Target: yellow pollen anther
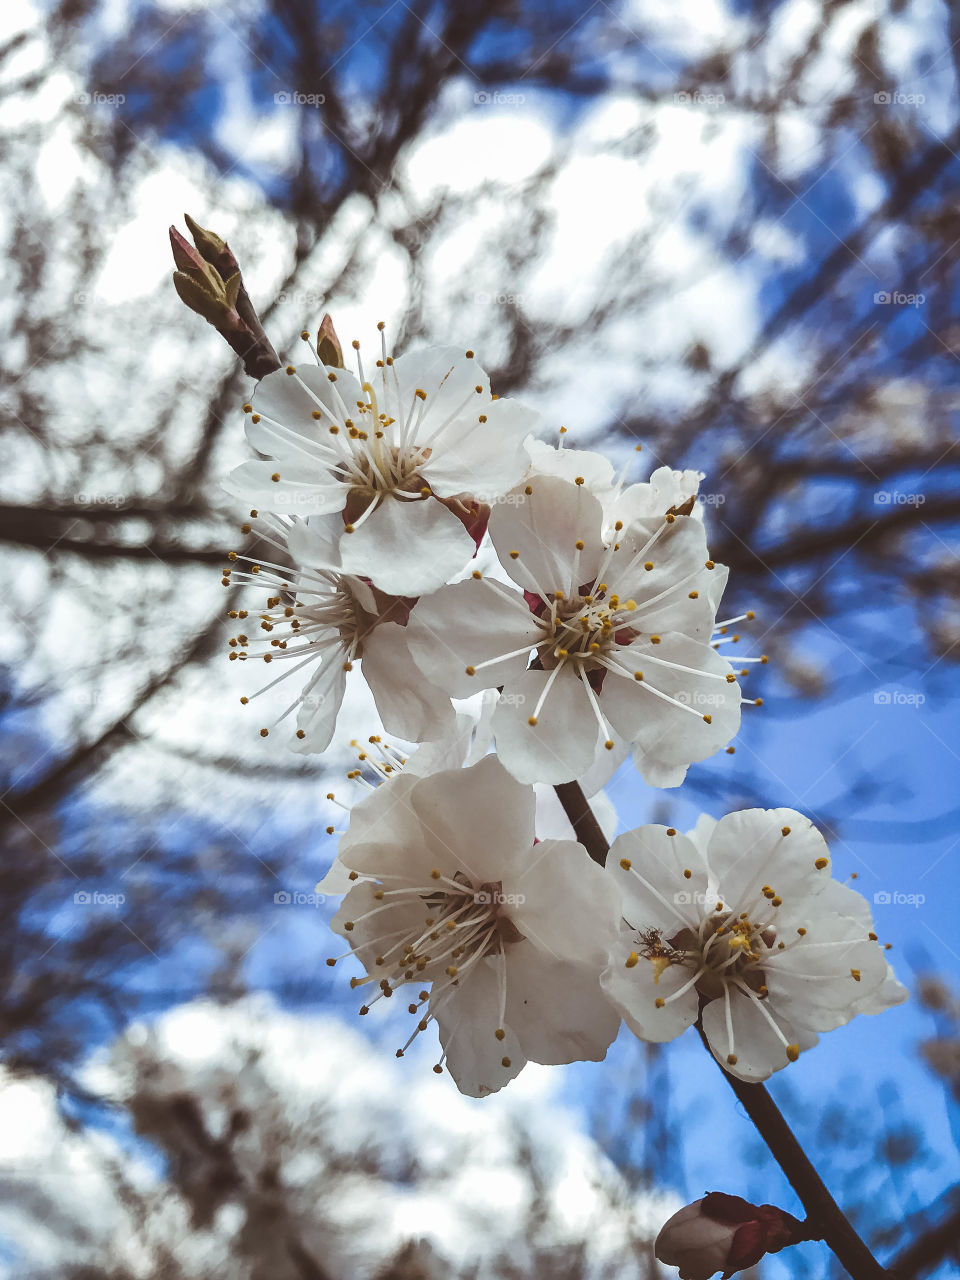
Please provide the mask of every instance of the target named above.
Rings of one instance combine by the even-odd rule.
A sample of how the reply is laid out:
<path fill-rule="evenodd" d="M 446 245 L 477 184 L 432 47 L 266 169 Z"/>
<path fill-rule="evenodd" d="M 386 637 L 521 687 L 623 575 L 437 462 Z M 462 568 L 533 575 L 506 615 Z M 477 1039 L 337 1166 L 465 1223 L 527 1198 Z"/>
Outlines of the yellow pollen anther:
<path fill-rule="evenodd" d="M 288 365 L 285 370 L 288 375 L 292 375 L 296 373 L 296 367 L 292 365 Z"/>
<path fill-rule="evenodd" d="M 473 570 L 472 577 L 477 580 L 482 580 L 482 572 L 479 570 Z"/>
<path fill-rule="evenodd" d="M 279 482 L 280 478 L 280 473 L 273 473 L 271 476 L 271 480 L 274 482 Z"/>
<path fill-rule="evenodd" d="M 528 724 L 532 727 L 536 726 L 538 722 L 538 717 L 531 715 L 528 719 Z"/>
<path fill-rule="evenodd" d="M 790 826 L 785 826 L 781 828 L 781 836 L 785 837 L 790 834 L 791 830 Z"/>
<path fill-rule="evenodd" d="M 525 495 L 529 496 L 533 494 L 533 489 L 531 485 L 526 485 L 524 489 Z"/>
<path fill-rule="evenodd" d="M 651 643 L 656 644 L 661 643 L 661 637 L 658 635 L 651 635 L 650 638 Z"/>
<path fill-rule="evenodd" d="M 442 878 L 442 873 L 439 869 L 433 868 L 430 873 L 432 879 L 438 880 Z M 432 921 L 428 921 L 428 923 L 432 923 Z"/>
<path fill-rule="evenodd" d="M 711 560 L 706 560 L 705 563 L 705 568 L 712 571 L 715 567 L 715 563 Z"/>
<path fill-rule="evenodd" d="M 582 550 L 585 548 L 585 544 L 582 539 L 578 539 L 575 544 L 576 550 Z"/>
<path fill-rule="evenodd" d="M 800 1052 L 799 1044 L 791 1044 L 786 1047 L 786 1055 L 789 1061 L 794 1062 L 798 1059 Z"/>
<path fill-rule="evenodd" d="M 504 1068 L 509 1068 L 511 1065 L 511 1059 L 505 1056 L 501 1059 L 501 1063 Z"/>
<path fill-rule="evenodd" d="M 688 593 L 688 598 L 693 599 L 697 599 L 699 594 L 696 590 L 695 590 Z"/>
<path fill-rule="evenodd" d="M 632 866 L 632 861 L 628 858 L 622 858 L 619 863 L 620 867 L 625 870 L 630 870 Z"/>
<path fill-rule="evenodd" d="M 639 956 L 637 952 L 632 951 L 625 962 L 625 968 L 634 968 L 639 962 Z"/>
<path fill-rule="evenodd" d="M 515 550 L 511 550 L 509 553 L 509 557 L 515 560 L 519 558 L 519 551 Z"/>
<path fill-rule="evenodd" d="M 807 932 L 806 928 L 801 926 L 797 928 L 797 933 L 801 936 L 805 936 Z"/>
<path fill-rule="evenodd" d="M 861 982 L 861 971 L 858 969 L 851 968 L 850 973 L 856 982 Z"/>
<path fill-rule="evenodd" d="M 705 723 L 710 724 L 712 723 L 712 716 L 708 714 L 704 714 L 702 718 Z"/>
<path fill-rule="evenodd" d="M 827 867 L 829 863 L 828 857 L 821 857 L 815 860 L 815 869 L 821 870 Z"/>
<path fill-rule="evenodd" d="M 658 997 L 655 1001 L 655 1008 L 661 1008 L 665 1007 L 665 1002 L 663 998 Z"/>
<path fill-rule="evenodd" d="M 476 673 L 475 668 L 473 665 L 465 667 L 465 673 L 469 676 L 474 676 Z"/>
<path fill-rule="evenodd" d="M 614 749 L 615 744 L 613 740 L 609 739 L 605 741 L 605 749 L 610 750 Z"/>
<path fill-rule="evenodd" d="M 495 1035 L 498 1040 L 501 1041 L 505 1038 L 505 1031 L 502 1027 L 495 1030 Z"/>
<path fill-rule="evenodd" d="M 581 486 L 585 483 L 584 477 L 580 476 L 575 477 L 575 481 L 576 485 Z"/>
<path fill-rule="evenodd" d="M 688 869 L 684 869 L 683 874 L 684 878 L 688 880 L 692 878 L 692 870 Z"/>

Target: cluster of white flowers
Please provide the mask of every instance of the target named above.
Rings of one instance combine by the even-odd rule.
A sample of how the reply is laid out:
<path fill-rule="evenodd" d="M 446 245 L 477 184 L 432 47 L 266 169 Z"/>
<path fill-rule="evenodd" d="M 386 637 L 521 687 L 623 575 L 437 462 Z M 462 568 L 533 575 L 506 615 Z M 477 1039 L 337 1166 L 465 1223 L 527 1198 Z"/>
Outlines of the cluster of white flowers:
<path fill-rule="evenodd" d="M 226 568 L 223 581 L 267 587 L 264 610 L 231 612 L 244 628 L 230 641 L 234 659 L 291 660 L 306 682 L 276 723 L 296 710 L 295 749 L 320 753 L 332 742 L 348 673 L 358 664 L 387 733 L 421 745 L 408 761 L 386 745 L 362 753 L 357 775 L 378 783 L 353 809 L 324 891 L 347 893 L 333 924 L 365 971 L 352 984 L 372 992 L 361 1011 L 405 987 L 415 1024 L 409 1042 L 436 1021 L 446 1066 L 462 1091 L 479 1096 L 498 1090 L 528 1062 L 555 1063 L 602 1058 L 623 1021 L 642 1039 L 666 1041 L 696 1022 L 724 1068 L 746 1080 L 761 1080 L 857 1013 L 880 1011 L 906 996 L 888 967 L 863 898 L 831 879 L 827 846 L 806 818 L 789 810 L 754 810 L 702 821 L 690 835 L 650 825 L 619 836 L 602 868 L 568 829 L 551 838 L 537 820 L 544 787 L 579 782 L 586 795 L 595 795 L 628 754 L 649 785 L 678 786 L 690 765 L 728 746 L 740 723 L 742 676 L 766 657 L 728 659 L 738 618 L 716 621 L 727 572 L 710 557 L 698 493 L 701 473 L 660 468 L 644 483 L 626 484 L 603 456 L 534 439 L 538 415 L 515 401 L 495 397 L 472 352 L 440 347 L 391 358 L 381 326 L 380 356 L 367 372 L 355 341 L 357 375 L 339 366 L 288 367 L 264 378 L 246 409 L 247 440 L 262 457 L 233 471 L 227 488 L 254 506 L 243 529 L 270 558 Z M 454 704 L 485 690 L 479 721 Z"/>

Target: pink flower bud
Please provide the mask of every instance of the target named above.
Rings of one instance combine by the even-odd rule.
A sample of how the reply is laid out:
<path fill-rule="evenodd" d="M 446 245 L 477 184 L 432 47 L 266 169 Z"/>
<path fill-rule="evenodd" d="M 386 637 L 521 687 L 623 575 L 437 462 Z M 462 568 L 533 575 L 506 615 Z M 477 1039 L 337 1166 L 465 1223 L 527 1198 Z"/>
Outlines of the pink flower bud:
<path fill-rule="evenodd" d="M 719 1192 L 712 1192 L 673 1215 L 662 1228 L 656 1240 L 655 1251 L 658 1260 L 679 1269 L 681 1280 L 706 1280 L 720 1270 L 725 1277 L 756 1264 L 767 1252 L 774 1252 L 806 1238 L 803 1223 L 773 1205 L 754 1205 L 739 1197 Z"/>

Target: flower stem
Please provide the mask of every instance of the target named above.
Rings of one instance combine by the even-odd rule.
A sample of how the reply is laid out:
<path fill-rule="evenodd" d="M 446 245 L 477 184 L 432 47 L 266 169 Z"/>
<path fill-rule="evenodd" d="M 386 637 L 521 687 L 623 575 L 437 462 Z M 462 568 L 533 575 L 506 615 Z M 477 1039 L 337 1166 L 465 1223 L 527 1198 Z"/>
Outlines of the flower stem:
<path fill-rule="evenodd" d="M 763 1084 L 743 1082 L 730 1074 L 718 1063 L 720 1069 L 804 1206 L 810 1238 L 822 1239 L 854 1280 L 889 1280 L 889 1273 L 879 1264 L 831 1195 Z M 604 866 L 609 845 L 578 783 L 574 781 L 555 785 L 555 791 L 579 841 L 594 861 Z M 698 1026 L 700 1036 L 709 1051 L 702 1029 Z"/>
<path fill-rule="evenodd" d="M 810 1238 L 822 1239 L 830 1248 L 853 1280 L 882 1280 L 890 1274 L 879 1264 L 831 1195 L 771 1096 L 763 1084 L 744 1082 L 717 1064 L 790 1183 L 804 1207 L 807 1217 L 806 1226 L 811 1233 Z M 710 1050 L 701 1027 L 697 1027 L 705 1047 Z"/>
<path fill-rule="evenodd" d="M 574 830 L 576 838 L 585 848 L 592 860 L 604 867 L 609 846 L 601 828 L 580 786 L 576 781 L 554 785 L 554 790 Z"/>

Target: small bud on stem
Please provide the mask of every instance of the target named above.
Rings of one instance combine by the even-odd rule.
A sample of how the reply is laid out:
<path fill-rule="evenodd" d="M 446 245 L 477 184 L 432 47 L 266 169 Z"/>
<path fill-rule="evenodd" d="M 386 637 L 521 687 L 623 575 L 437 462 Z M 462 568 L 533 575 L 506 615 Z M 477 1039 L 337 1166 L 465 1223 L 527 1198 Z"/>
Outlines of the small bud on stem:
<path fill-rule="evenodd" d="M 184 216 L 194 240 L 194 247 L 174 227 L 170 227 L 170 239 L 176 269 L 172 278 L 178 295 L 188 308 L 200 315 L 216 328 L 243 362 L 245 372 L 257 380 L 281 367 L 281 362 L 267 336 L 244 286 L 239 266 L 227 243 L 214 233 L 200 226 L 188 215 Z"/>

